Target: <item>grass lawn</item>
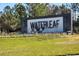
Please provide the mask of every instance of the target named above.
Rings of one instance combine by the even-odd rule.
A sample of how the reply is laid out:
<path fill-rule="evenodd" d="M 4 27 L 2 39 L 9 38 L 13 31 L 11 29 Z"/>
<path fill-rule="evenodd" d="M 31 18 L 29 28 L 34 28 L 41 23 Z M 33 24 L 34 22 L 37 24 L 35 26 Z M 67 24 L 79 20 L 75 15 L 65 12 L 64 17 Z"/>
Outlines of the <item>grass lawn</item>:
<path fill-rule="evenodd" d="M 78 54 L 79 56 L 79 35 L 78 34 L 72 35 L 58 34 L 48 34 L 44 35 L 38 34 L 40 35 L 25 36 L 20 36 L 12 37 L 14 36 L 8 37 L 0 37 L 0 56 L 49 56 L 64 55 L 74 55 Z"/>

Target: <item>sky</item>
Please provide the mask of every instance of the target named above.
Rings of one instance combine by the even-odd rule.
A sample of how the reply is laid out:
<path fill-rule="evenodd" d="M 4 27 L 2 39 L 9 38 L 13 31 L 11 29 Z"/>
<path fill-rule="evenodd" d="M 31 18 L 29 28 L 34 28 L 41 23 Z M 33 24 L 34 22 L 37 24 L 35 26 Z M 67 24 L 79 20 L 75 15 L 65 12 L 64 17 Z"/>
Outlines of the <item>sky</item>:
<path fill-rule="evenodd" d="M 0 3 L 0 10 L 1 12 L 4 8 L 4 7 L 8 5 L 12 7 L 16 4 L 14 3 Z"/>

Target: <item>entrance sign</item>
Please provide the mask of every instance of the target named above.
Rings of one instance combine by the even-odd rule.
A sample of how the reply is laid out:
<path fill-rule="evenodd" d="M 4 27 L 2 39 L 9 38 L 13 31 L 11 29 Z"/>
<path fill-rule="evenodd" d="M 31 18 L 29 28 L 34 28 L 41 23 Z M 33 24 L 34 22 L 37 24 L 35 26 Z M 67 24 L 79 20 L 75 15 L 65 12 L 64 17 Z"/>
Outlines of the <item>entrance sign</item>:
<path fill-rule="evenodd" d="M 21 29 L 22 33 L 29 33 L 27 34 L 32 33 L 55 33 L 66 32 L 71 30 L 71 13 L 67 13 L 69 14 L 56 15 L 50 16 L 45 16 L 30 18 L 24 18 L 24 20 L 23 20 Z"/>
<path fill-rule="evenodd" d="M 37 19 L 27 20 L 27 32 L 30 33 L 37 33 L 35 32 L 40 33 L 46 33 L 59 32 L 63 32 L 63 17 L 55 17 L 53 18 L 47 18 Z"/>

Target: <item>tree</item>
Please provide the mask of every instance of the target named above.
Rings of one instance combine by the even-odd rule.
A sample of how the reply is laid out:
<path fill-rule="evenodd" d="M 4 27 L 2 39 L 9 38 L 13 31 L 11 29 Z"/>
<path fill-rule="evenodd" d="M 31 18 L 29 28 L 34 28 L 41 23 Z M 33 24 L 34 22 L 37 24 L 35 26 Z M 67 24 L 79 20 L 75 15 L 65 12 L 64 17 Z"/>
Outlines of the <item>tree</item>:
<path fill-rule="evenodd" d="M 65 14 L 70 13 L 70 9 L 68 8 L 63 4 L 59 7 L 61 11 L 61 14 Z"/>
<path fill-rule="evenodd" d="M 15 10 L 15 13 L 17 17 L 18 15 L 19 20 L 20 24 L 19 22 L 19 27 L 21 27 L 24 19 L 27 17 L 26 10 L 25 6 L 21 3 L 19 3 L 14 6 Z"/>
<path fill-rule="evenodd" d="M 42 16 L 46 16 L 47 14 L 48 7 L 46 6 L 49 4 L 38 3 L 32 4 L 34 3 L 30 4 L 29 3 L 30 9 L 29 13 L 31 14 L 31 17 L 35 17 Z"/>
<path fill-rule="evenodd" d="M 14 31 L 19 28 L 19 22 L 20 24 L 19 18 L 17 14 L 16 12 L 15 14 L 15 8 L 13 7 L 11 8 L 10 6 L 6 6 L 4 9 L 4 12 L 1 14 L 0 21 L 1 19 L 0 23 L 1 21 L 1 26 L 2 30 L 0 31 L 6 30 L 4 31 L 11 32 L 9 31 Z"/>
<path fill-rule="evenodd" d="M 76 11 L 79 11 L 79 3 L 74 3 L 68 4 L 67 2 L 66 6 L 73 10 L 73 11 L 75 15 L 75 21 L 76 19 Z"/>
<path fill-rule="evenodd" d="M 55 5 L 52 4 L 51 6 L 49 3 L 48 8 L 47 14 L 50 15 L 54 15 L 55 14 L 54 9 L 55 11 Z"/>
<path fill-rule="evenodd" d="M 26 16 L 26 10 L 25 6 L 21 3 L 19 3 L 15 5 L 15 10 L 17 14 L 18 12 L 19 17 L 23 17 Z"/>

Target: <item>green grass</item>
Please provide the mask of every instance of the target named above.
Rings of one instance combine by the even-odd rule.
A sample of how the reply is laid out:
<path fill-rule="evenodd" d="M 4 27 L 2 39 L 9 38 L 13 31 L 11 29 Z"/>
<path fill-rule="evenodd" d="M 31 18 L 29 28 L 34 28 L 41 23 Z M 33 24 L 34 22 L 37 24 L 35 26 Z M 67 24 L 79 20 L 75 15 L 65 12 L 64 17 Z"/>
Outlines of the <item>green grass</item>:
<path fill-rule="evenodd" d="M 79 54 L 79 43 L 78 43 L 79 41 L 78 37 L 79 35 L 70 35 L 60 34 L 62 35 L 58 34 L 48 34 L 44 35 L 38 34 L 40 35 L 25 36 L 21 36 L 11 37 L 13 36 L 9 37 L 0 37 L 0 56 L 49 56 L 64 55 L 72 55 Z"/>

